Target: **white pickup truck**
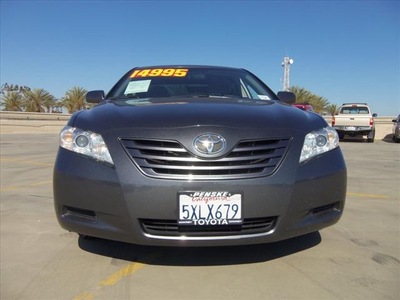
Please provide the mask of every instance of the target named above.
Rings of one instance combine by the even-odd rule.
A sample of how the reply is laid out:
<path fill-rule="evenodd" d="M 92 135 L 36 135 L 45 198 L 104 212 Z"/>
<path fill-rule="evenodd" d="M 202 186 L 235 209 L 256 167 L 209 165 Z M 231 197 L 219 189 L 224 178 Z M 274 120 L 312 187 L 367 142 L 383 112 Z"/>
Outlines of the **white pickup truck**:
<path fill-rule="evenodd" d="M 335 115 L 332 119 L 332 127 L 334 127 L 338 133 L 340 139 L 343 139 L 346 134 L 352 137 L 359 136 L 367 136 L 367 142 L 374 142 L 375 132 L 375 124 L 374 119 L 377 115 L 371 113 L 370 109 L 366 103 L 344 103 L 339 109 L 339 113 Z"/>

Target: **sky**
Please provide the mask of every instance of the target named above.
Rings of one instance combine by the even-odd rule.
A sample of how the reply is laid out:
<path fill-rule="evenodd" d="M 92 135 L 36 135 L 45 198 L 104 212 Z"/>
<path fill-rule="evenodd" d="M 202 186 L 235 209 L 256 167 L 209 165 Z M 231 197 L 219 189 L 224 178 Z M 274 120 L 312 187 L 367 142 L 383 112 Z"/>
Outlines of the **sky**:
<path fill-rule="evenodd" d="M 400 112 L 400 1 L 322 1 L 95 1 L 65 1 L 57 0 L 38 1 L 0 0 L 0 83 L 16 84 L 45 90 L 58 98 L 62 98 L 66 91 L 76 86 L 89 90 L 110 90 L 117 80 L 133 67 L 166 64 L 202 64 L 244 68 L 255 74 L 276 92 L 282 90 L 283 74 L 282 60 L 286 55 L 295 61 L 290 67 L 290 86 L 298 86 L 327 99 L 328 103 L 340 105 L 345 102 L 366 102 L 378 116 L 397 116 Z"/>

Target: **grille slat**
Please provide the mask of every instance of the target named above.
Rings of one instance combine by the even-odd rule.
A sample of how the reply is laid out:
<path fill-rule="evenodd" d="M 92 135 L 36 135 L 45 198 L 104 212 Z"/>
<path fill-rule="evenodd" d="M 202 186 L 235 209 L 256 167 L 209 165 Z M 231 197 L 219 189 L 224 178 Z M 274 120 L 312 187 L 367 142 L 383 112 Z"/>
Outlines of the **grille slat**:
<path fill-rule="evenodd" d="M 225 171 L 234 170 L 249 169 L 248 165 L 231 166 L 225 165 L 227 166 L 193 166 L 171 165 L 150 165 L 148 166 L 152 168 L 163 169 L 169 169 L 173 170 L 192 171 L 194 172 L 199 171 Z M 256 169 L 259 168 L 264 168 L 266 164 L 254 164 L 253 163 L 252 168 Z"/>
<path fill-rule="evenodd" d="M 149 153 L 168 153 L 181 152 L 186 153 L 186 150 L 182 148 L 175 148 L 161 147 L 147 146 L 143 145 L 145 146 L 140 146 L 140 150 L 141 152 L 145 152 L 145 150 L 149 150 Z M 135 148 L 127 147 L 127 149 L 137 150 Z"/>
<path fill-rule="evenodd" d="M 124 148 L 132 160 L 141 171 L 148 176 L 155 177 L 173 179 L 213 179 L 246 178 L 270 175 L 282 161 L 286 153 L 290 143 L 290 138 L 282 139 L 241 141 L 229 152 L 223 156 L 215 158 L 202 158 L 192 153 L 178 142 L 169 140 L 155 140 L 133 139 L 121 138 L 120 140 Z"/>
<path fill-rule="evenodd" d="M 243 164 L 250 163 L 253 161 L 256 161 L 276 158 L 276 157 L 280 158 L 282 154 L 273 153 L 273 155 L 267 155 L 257 154 L 246 157 L 234 156 L 225 157 L 218 160 L 218 163 L 214 160 L 210 161 L 211 160 L 203 160 L 196 157 L 190 156 L 185 157 L 183 156 L 179 158 L 180 163 L 181 162 L 193 163 L 198 164 L 226 164 L 238 162 L 243 162 Z M 148 161 L 157 160 L 172 161 L 176 161 L 177 156 L 173 156 L 151 155 L 146 155 L 145 158 Z M 136 159 L 142 159 L 144 155 L 139 155 L 135 150 L 135 153 L 132 153 L 132 157 Z"/>
<path fill-rule="evenodd" d="M 141 226 L 146 233 L 155 235 L 166 236 L 174 236 L 178 237 L 184 235 L 189 237 L 192 236 L 204 236 L 205 233 L 210 236 L 241 235 L 270 232 L 276 226 L 277 217 L 265 217 L 263 218 L 254 218 L 244 219 L 242 225 L 230 226 L 179 226 L 176 220 L 166 220 L 144 219 L 140 219 Z"/>

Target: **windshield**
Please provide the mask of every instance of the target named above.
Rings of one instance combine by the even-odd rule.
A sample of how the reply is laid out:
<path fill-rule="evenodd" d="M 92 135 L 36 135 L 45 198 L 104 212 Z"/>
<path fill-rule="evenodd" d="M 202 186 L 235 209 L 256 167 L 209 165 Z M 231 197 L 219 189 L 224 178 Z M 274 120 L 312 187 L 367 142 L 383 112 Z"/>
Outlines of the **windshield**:
<path fill-rule="evenodd" d="M 256 77 L 250 73 L 242 69 L 195 67 L 171 67 L 154 67 L 134 69 L 127 73 L 112 89 L 107 96 L 107 98 L 115 99 L 128 98 L 144 98 L 185 96 L 202 97 L 230 97 L 263 100 L 267 100 L 276 99 L 275 94 L 263 83 Z"/>
<path fill-rule="evenodd" d="M 339 112 L 342 114 L 369 114 L 369 109 L 366 107 L 361 107 L 355 106 L 351 107 L 347 106 L 348 107 L 342 107 L 341 111 Z"/>

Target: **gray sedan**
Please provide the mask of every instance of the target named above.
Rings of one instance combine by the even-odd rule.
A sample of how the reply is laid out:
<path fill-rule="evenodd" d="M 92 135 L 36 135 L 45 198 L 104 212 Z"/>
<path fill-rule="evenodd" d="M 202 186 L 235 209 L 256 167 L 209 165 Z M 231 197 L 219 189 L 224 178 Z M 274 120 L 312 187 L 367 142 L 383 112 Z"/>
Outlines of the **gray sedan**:
<path fill-rule="evenodd" d="M 154 66 L 134 68 L 125 74 L 107 94 L 100 90 L 89 92 L 86 97 L 87 102 L 98 104 L 93 108 L 74 113 L 60 135 L 60 145 L 54 168 L 54 196 L 56 215 L 61 226 L 67 230 L 83 235 L 146 245 L 179 246 L 209 246 L 251 244 L 273 242 L 316 231 L 336 223 L 343 213 L 346 191 L 346 168 L 336 131 L 319 115 L 306 112 L 291 106 L 295 100 L 294 94 L 287 92 L 275 93 L 255 75 L 244 69 L 206 66 L 177 65 L 173 66 Z"/>

